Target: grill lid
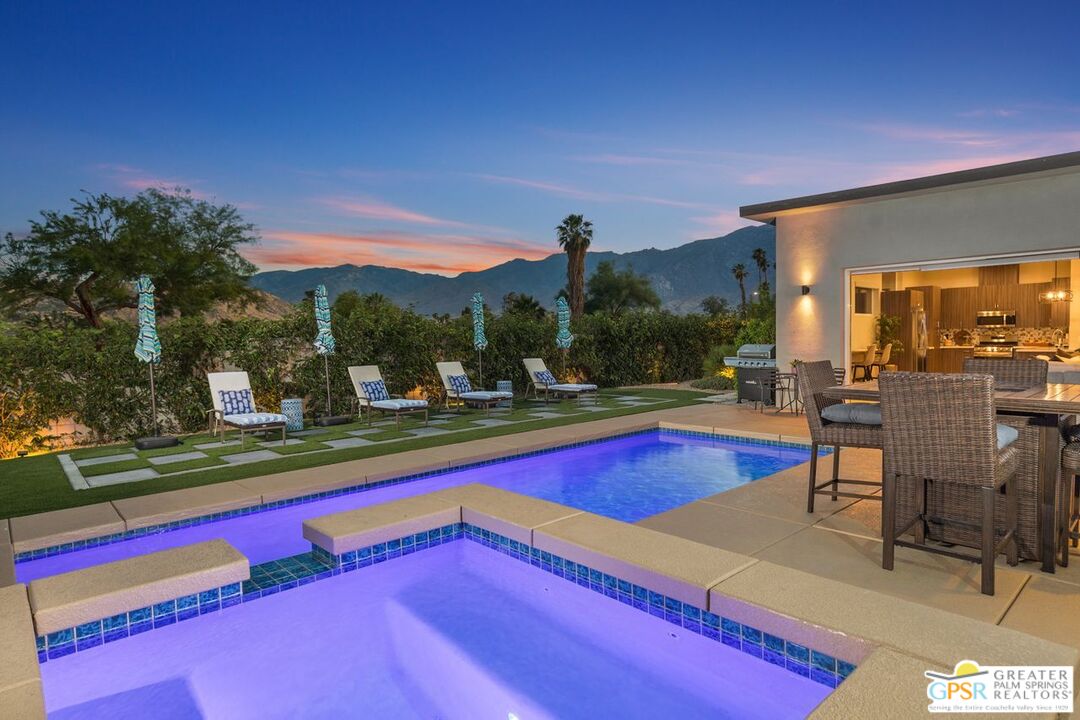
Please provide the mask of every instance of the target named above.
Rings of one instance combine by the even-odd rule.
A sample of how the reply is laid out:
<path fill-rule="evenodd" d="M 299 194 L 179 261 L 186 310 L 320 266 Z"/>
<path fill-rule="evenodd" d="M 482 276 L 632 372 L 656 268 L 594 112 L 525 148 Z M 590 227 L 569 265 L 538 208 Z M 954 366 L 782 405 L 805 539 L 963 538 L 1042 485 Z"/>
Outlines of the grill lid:
<path fill-rule="evenodd" d="M 738 348 L 737 357 L 741 358 L 774 359 L 776 356 L 776 344 L 746 344 Z"/>

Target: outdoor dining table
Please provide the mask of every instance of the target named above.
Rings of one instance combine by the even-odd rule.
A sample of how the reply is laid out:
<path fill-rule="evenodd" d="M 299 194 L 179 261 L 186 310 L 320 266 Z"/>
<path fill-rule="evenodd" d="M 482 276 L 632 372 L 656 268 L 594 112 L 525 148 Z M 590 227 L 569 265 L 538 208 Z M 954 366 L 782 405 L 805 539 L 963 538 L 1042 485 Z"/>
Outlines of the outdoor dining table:
<path fill-rule="evenodd" d="M 997 411 L 1031 416 L 1038 428 L 1039 436 L 1038 500 L 1039 522 L 1039 559 L 1044 572 L 1053 573 L 1055 569 L 1056 547 L 1058 532 L 1055 503 L 1060 473 L 1060 422 L 1065 417 L 1080 414 L 1080 384 L 1047 384 L 1028 388 L 1008 388 L 999 385 L 995 394 L 995 407 Z M 826 398 L 846 400 L 880 401 L 880 393 L 877 380 L 827 388 L 822 393 Z"/>

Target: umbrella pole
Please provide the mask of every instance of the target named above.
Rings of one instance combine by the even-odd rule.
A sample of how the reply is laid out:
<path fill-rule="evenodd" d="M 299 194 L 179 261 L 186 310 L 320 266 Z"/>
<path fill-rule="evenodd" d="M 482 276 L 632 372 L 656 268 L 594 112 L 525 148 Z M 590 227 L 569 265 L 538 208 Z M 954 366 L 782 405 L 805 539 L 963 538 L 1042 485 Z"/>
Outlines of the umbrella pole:
<path fill-rule="evenodd" d="M 327 404 L 327 416 L 331 416 L 331 398 L 330 379 L 328 365 L 328 356 L 324 354 L 324 368 L 326 380 Z"/>
<path fill-rule="evenodd" d="M 148 363 L 149 367 L 151 396 L 152 414 L 152 422 L 155 437 L 159 435 L 158 428 L 158 420 L 156 406 L 156 393 L 154 373 L 154 362 L 152 361 Z"/>
<path fill-rule="evenodd" d="M 482 356 L 482 350 L 478 350 L 478 356 L 479 372 L 480 386 L 482 390 L 484 386 L 483 379 Z"/>

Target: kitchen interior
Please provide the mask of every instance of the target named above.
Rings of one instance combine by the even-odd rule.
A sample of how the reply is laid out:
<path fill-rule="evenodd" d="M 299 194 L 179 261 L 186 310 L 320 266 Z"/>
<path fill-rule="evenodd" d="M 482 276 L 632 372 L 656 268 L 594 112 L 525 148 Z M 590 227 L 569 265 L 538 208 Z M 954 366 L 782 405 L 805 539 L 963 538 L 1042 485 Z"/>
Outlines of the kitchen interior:
<path fill-rule="evenodd" d="M 850 287 L 852 380 L 875 378 L 881 369 L 935 372 L 962 372 L 965 357 L 1035 357 L 1070 362 L 1070 337 L 1080 343 L 1080 303 L 1072 303 L 1074 291 L 1080 292 L 1080 260 L 1066 259 L 942 269 L 915 269 L 892 272 L 852 274 Z M 888 358 L 881 356 L 889 341 L 893 343 Z M 869 350 L 876 350 L 874 358 L 869 357 Z"/>

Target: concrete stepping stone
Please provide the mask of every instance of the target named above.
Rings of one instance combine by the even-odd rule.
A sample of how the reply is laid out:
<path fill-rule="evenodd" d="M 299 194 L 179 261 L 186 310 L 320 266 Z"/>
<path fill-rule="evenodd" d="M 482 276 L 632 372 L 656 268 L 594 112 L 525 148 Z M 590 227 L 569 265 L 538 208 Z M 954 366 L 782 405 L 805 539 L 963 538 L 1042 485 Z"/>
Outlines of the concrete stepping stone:
<path fill-rule="evenodd" d="M 160 477 L 158 473 L 152 468 L 140 468 L 133 470 L 101 475 L 86 478 L 86 482 L 91 487 L 100 487 L 127 483 L 148 480 Z"/>
<path fill-rule="evenodd" d="M 280 447 L 282 446 L 280 439 L 278 440 L 268 441 L 264 441 L 257 443 L 259 446 L 267 448 Z M 302 444 L 306 441 L 301 439 L 287 438 L 284 445 L 288 446 Z"/>
<path fill-rule="evenodd" d="M 346 448 L 366 446 L 376 444 L 372 441 L 359 437 L 351 437 L 353 438 L 348 438 L 324 441 L 324 444 L 334 448 Z"/>
<path fill-rule="evenodd" d="M 328 433 L 330 431 L 325 428 L 312 428 L 310 429 L 286 433 L 292 437 L 306 437 Z"/>
<path fill-rule="evenodd" d="M 507 420 L 495 418 L 484 418 L 486 419 L 475 420 L 471 420 L 472 424 L 479 425 L 486 427 L 494 427 L 514 424 L 518 421 Z"/>
<path fill-rule="evenodd" d="M 208 457 L 205 453 L 197 451 L 186 452 L 159 456 L 147 458 L 150 463 L 154 465 L 163 465 L 199 459 Z"/>
<path fill-rule="evenodd" d="M 58 457 L 59 462 L 69 482 L 73 489 L 78 490 L 88 489 L 90 487 L 80 472 L 74 461 L 66 454 L 60 454 Z"/>
<path fill-rule="evenodd" d="M 366 428 L 361 430 L 346 431 L 345 434 L 350 435 L 356 437 L 360 437 L 364 435 L 376 433 L 383 432 L 380 428 Z M 327 441 L 327 445 L 328 443 L 331 441 Z"/>
<path fill-rule="evenodd" d="M 263 461 L 282 458 L 282 456 L 270 450 L 258 450 L 241 453 L 220 456 L 221 459 L 231 464 L 238 464 Z"/>
<path fill-rule="evenodd" d="M 600 412 L 609 410 L 610 409 L 602 406 L 581 406 L 578 410 L 589 412 Z"/>
<path fill-rule="evenodd" d="M 552 419 L 564 417 L 566 413 L 561 413 L 550 411 L 530 411 L 530 416 L 540 419 Z"/>
<path fill-rule="evenodd" d="M 447 434 L 455 431 L 434 427 L 421 427 L 410 429 L 406 431 L 416 437 L 426 437 Z"/>
<path fill-rule="evenodd" d="M 449 419 L 437 418 L 429 419 L 428 424 L 431 425 L 441 425 L 448 424 L 453 421 Z"/>
<path fill-rule="evenodd" d="M 192 446 L 200 450 L 214 449 L 231 446 L 238 446 L 242 443 L 237 439 L 235 440 L 230 440 L 223 442 L 218 441 L 198 444 Z"/>
<path fill-rule="evenodd" d="M 91 458 L 80 460 L 75 460 L 75 464 L 79 467 L 87 467 L 104 464 L 138 459 L 137 455 L 130 452 Z"/>
<path fill-rule="evenodd" d="M 452 419 L 460 416 L 458 414 L 450 413 L 451 414 L 443 413 L 438 414 L 434 414 L 430 416 L 433 419 Z"/>

